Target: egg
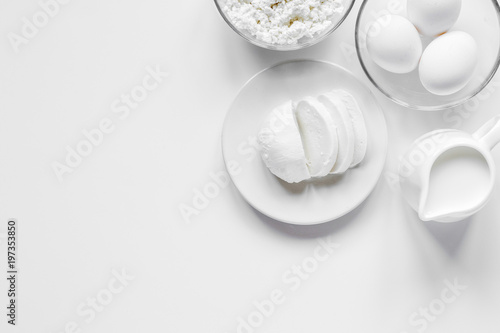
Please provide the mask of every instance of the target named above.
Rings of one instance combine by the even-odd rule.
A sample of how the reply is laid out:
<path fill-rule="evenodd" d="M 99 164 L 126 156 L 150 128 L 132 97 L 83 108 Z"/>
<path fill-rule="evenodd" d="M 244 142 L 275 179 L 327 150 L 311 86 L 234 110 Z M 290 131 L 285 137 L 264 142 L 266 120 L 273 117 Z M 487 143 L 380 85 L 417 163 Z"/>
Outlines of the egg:
<path fill-rule="evenodd" d="M 422 53 L 422 43 L 418 32 L 412 23 L 407 19 L 401 16 L 395 15 L 384 15 L 376 20 L 368 29 L 366 42 L 368 52 L 372 60 L 379 66 L 388 71 L 399 74 L 408 73 L 414 70 L 417 66 Z"/>
<path fill-rule="evenodd" d="M 407 0 L 407 14 L 409 19 L 417 28 L 422 35 L 427 36 L 437 36 L 446 32 L 455 24 L 460 14 L 462 2 L 461 0 Z"/>
<path fill-rule="evenodd" d="M 458 31 L 453 31 L 439 37 L 430 43 L 424 52 L 421 59 L 419 67 L 419 73 L 421 82 L 426 89 L 430 92 L 437 95 L 450 95 L 459 91 L 464 88 L 471 79 L 475 71 L 478 60 L 478 54 L 477 45 L 473 37 L 466 32 Z"/>

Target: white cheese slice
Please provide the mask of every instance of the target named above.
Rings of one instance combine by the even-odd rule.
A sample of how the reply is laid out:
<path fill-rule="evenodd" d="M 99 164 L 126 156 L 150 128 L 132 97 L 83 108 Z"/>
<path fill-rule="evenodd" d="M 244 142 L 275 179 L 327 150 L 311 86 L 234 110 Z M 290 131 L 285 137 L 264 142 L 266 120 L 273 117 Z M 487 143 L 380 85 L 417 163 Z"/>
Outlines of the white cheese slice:
<path fill-rule="evenodd" d="M 318 97 L 318 99 L 328 110 L 337 128 L 338 140 L 338 155 L 337 160 L 330 172 L 330 174 L 340 174 L 345 172 L 350 166 L 353 160 L 354 154 L 354 150 L 356 139 L 350 114 L 345 105 L 337 94 L 331 93 L 326 93 Z"/>
<path fill-rule="evenodd" d="M 364 118 L 361 110 L 355 98 L 351 94 L 344 90 L 335 90 L 331 93 L 338 95 L 342 101 L 345 105 L 350 114 L 356 139 L 356 142 L 354 148 L 354 152 L 353 159 L 350 166 L 351 168 L 359 164 L 364 158 L 366 154 L 367 148 L 367 143 L 368 137 L 367 130 Z"/>
<path fill-rule="evenodd" d="M 289 101 L 273 110 L 264 123 L 258 135 L 258 142 L 260 146 L 260 153 L 265 164 L 273 174 L 289 183 L 297 183 L 310 178 L 309 170 L 298 127 L 294 115 L 292 102 Z"/>
<path fill-rule="evenodd" d="M 338 140 L 336 128 L 330 115 L 325 106 L 312 97 L 307 97 L 295 104 L 295 114 L 303 145 L 309 171 L 312 177 L 323 177 L 329 173 L 336 161 L 338 152 Z"/>

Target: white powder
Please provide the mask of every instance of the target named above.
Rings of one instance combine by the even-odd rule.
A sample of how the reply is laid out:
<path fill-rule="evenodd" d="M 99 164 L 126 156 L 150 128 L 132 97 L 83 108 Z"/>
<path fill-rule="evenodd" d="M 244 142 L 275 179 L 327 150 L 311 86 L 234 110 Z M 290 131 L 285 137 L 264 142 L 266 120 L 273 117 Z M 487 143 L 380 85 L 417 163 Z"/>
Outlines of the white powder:
<path fill-rule="evenodd" d="M 343 12 L 344 8 L 342 4 L 342 0 L 226 0 L 226 4 L 223 8 L 229 18 L 236 28 L 247 31 L 259 40 L 272 44 L 285 45 L 297 44 L 300 39 L 306 37 L 310 38 L 328 28 L 332 23 L 331 18 L 334 14 Z"/>

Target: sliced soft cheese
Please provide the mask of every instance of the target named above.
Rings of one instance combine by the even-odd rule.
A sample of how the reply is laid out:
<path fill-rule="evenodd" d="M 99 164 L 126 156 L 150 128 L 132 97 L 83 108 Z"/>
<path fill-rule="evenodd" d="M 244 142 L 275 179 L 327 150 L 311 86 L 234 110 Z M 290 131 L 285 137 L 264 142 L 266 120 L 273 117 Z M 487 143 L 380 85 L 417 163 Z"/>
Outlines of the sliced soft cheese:
<path fill-rule="evenodd" d="M 301 137 L 293 111 L 293 103 L 289 101 L 273 110 L 265 121 L 261 130 L 258 136 L 258 141 L 261 148 L 260 153 L 265 164 L 273 174 L 289 183 L 297 183 L 310 178 L 306 157 L 303 147 Z"/>
<path fill-rule="evenodd" d="M 340 98 L 345 105 L 350 114 L 356 139 L 353 158 L 350 167 L 353 167 L 359 164 L 364 158 L 366 154 L 367 148 L 367 130 L 363 115 L 361 110 L 355 98 L 351 94 L 344 90 L 334 90 L 332 93 L 340 97 Z"/>
<path fill-rule="evenodd" d="M 331 93 L 326 93 L 318 97 L 318 100 L 326 107 L 330 114 L 337 129 L 338 139 L 338 153 L 337 160 L 330 172 L 332 174 L 340 174 L 345 172 L 350 166 L 353 160 L 354 154 L 354 148 L 356 140 L 350 114 L 345 105 L 337 94 Z"/>
<path fill-rule="evenodd" d="M 338 150 L 338 140 L 336 128 L 330 115 L 325 106 L 312 97 L 307 97 L 295 104 L 295 115 L 301 136 L 309 171 L 312 177 L 323 177 L 329 173 L 336 161 Z"/>

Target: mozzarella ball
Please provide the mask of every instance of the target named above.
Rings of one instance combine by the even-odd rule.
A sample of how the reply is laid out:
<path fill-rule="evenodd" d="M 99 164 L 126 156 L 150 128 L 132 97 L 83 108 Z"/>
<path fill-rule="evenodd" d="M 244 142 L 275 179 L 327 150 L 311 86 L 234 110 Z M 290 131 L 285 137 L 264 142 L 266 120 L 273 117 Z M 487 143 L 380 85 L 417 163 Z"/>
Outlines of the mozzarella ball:
<path fill-rule="evenodd" d="M 289 183 L 297 183 L 310 178 L 305 153 L 302 144 L 300 133 L 294 117 L 292 101 L 289 101 L 284 104 L 276 108 L 265 120 L 263 126 L 258 135 L 258 140 L 261 156 L 265 164 L 273 174 Z"/>

